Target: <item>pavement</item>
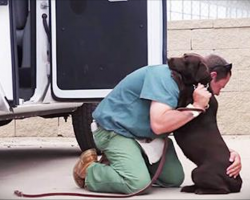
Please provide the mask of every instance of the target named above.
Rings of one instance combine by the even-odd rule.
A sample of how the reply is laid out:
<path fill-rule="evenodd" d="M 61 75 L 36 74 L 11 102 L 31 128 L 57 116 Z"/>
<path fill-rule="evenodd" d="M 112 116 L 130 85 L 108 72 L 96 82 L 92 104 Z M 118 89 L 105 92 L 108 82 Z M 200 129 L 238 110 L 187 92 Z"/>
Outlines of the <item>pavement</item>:
<path fill-rule="evenodd" d="M 88 193 L 88 191 L 78 188 L 75 184 L 72 178 L 72 169 L 78 158 L 81 152 L 76 142 L 75 138 L 65 138 L 61 137 L 55 138 L 28 138 L 1 138 L 0 145 L 0 199 L 25 199 L 16 196 L 13 194 L 14 190 L 19 190 L 25 193 L 35 194 L 36 193 L 61 192 L 67 192 Z M 240 152 L 243 167 L 241 173 L 243 181 L 243 186 L 240 193 L 223 195 L 199 195 L 183 193 L 180 192 L 180 188 L 152 188 L 148 194 L 132 197 L 130 199 L 250 199 L 250 175 L 249 171 L 250 161 L 250 135 L 245 136 L 223 136 L 223 137 L 230 148 Z M 182 186 L 192 184 L 191 176 L 191 172 L 195 165 L 185 158 L 185 157 L 176 144 L 177 153 L 183 165 L 185 173 L 185 180 Z M 92 199 L 94 198 L 65 196 L 54 196 L 50 197 L 44 197 L 40 199 Z"/>

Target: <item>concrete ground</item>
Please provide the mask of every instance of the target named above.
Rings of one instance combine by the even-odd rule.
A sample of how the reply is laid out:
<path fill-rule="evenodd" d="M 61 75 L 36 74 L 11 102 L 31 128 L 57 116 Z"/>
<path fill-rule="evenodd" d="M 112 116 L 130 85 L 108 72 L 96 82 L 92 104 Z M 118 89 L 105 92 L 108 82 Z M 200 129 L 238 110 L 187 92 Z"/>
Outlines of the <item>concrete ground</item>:
<path fill-rule="evenodd" d="M 75 138 L 62 138 L 1 138 L 0 143 L 0 199 L 21 199 L 13 194 L 14 190 L 20 190 L 26 193 L 68 192 L 75 192 L 82 193 L 87 191 L 77 188 L 72 178 L 72 169 L 79 156 L 80 152 L 76 142 Z M 132 197 L 132 199 L 250 199 L 250 173 L 248 172 L 250 164 L 250 153 L 249 149 L 250 143 L 250 136 L 224 136 L 224 138 L 229 147 L 238 151 L 241 155 L 243 166 L 241 174 L 243 181 L 242 191 L 236 194 L 220 195 L 199 195 L 183 193 L 180 193 L 180 188 L 171 188 L 167 189 L 159 188 L 153 188 L 148 195 Z M 184 156 L 178 147 L 176 147 L 178 155 L 184 167 L 186 177 L 183 185 L 187 185 L 192 184 L 190 176 L 192 170 L 195 166 L 188 160 Z M 53 196 L 55 197 L 47 197 L 42 199 L 85 199 L 85 197 Z"/>

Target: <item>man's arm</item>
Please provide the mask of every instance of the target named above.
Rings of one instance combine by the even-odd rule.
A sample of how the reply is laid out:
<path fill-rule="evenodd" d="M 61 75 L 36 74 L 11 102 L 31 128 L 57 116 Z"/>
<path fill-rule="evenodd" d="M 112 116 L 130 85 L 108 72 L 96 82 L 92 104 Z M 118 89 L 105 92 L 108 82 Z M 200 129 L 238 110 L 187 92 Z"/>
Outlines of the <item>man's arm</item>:
<path fill-rule="evenodd" d="M 192 111 L 182 111 L 174 110 L 169 106 L 159 102 L 153 101 L 151 102 L 150 113 L 150 123 L 151 127 L 155 134 L 159 135 L 164 133 L 171 132 L 186 124 L 194 118 Z M 204 109 L 208 104 L 209 100 L 211 96 L 211 93 L 207 91 L 207 89 L 201 84 L 199 84 L 197 88 L 194 90 L 193 97 L 194 101 L 193 105 L 195 108 L 199 108 Z"/>
<path fill-rule="evenodd" d="M 153 101 L 151 104 L 150 113 L 150 119 L 151 127 L 155 134 L 159 135 L 160 134 L 165 133 L 169 133 L 177 129 L 193 119 L 194 118 L 193 114 L 189 111 L 182 111 L 174 110 L 169 106 L 165 104 Z"/>

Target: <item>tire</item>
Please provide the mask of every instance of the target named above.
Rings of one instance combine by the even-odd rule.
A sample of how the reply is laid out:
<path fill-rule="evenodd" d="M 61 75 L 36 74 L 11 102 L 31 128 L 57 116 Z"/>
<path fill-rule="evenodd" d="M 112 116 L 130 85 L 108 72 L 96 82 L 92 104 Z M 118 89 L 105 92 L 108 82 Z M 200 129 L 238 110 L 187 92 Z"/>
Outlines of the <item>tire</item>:
<path fill-rule="evenodd" d="M 92 113 L 97 106 L 99 104 L 95 103 L 85 103 L 80 107 L 79 107 L 76 111 L 72 113 L 72 119 L 73 127 L 76 139 L 81 150 L 84 151 L 91 148 L 96 148 L 91 130 L 90 125 L 91 124 L 93 119 L 92 117 Z"/>
<path fill-rule="evenodd" d="M 0 126 L 3 126 L 8 124 L 13 120 L 3 120 L 5 121 L 0 121 Z"/>

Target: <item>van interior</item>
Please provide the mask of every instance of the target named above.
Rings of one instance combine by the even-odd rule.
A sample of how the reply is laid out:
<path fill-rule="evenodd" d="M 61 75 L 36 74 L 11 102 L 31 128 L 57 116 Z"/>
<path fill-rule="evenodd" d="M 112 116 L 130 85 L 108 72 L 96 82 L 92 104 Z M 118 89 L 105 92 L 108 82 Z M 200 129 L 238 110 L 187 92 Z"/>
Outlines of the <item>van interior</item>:
<path fill-rule="evenodd" d="M 29 100 L 32 96 L 34 92 L 36 85 L 36 50 L 36 1 L 28 0 L 11 0 L 10 3 L 10 7 L 12 20 L 13 36 L 13 46 L 14 51 L 13 53 L 15 62 L 13 66 L 14 66 L 15 79 L 14 88 L 16 94 L 14 96 L 16 101 L 15 104 L 19 104 L 18 99 L 22 99 L 25 101 Z"/>

